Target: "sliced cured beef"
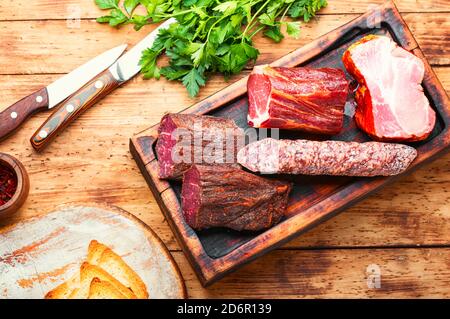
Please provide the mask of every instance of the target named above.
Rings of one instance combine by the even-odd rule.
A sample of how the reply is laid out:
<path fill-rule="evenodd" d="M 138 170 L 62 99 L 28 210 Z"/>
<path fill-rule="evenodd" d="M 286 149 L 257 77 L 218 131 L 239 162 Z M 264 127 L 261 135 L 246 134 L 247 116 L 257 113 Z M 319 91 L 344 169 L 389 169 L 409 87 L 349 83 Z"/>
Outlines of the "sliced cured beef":
<path fill-rule="evenodd" d="M 159 177 L 163 179 L 181 179 L 184 172 L 194 163 L 207 165 L 218 164 L 223 164 L 236 165 L 236 159 L 237 151 L 245 144 L 245 138 L 243 130 L 238 127 L 233 120 L 208 116 L 204 116 L 189 114 L 166 114 L 161 120 L 159 128 L 159 136 L 156 145 L 156 150 L 159 166 Z"/>
<path fill-rule="evenodd" d="M 194 229 L 199 230 L 217 227 L 224 227 L 240 231 L 243 230 L 254 231 L 266 229 L 278 223 L 284 215 L 288 199 L 288 195 L 291 189 L 291 183 L 267 179 L 233 167 L 222 165 L 212 166 L 194 165 L 184 173 L 181 198 L 183 211 L 186 222 Z"/>
<path fill-rule="evenodd" d="M 360 143 L 356 142 L 332 141 L 286 140 L 277 140 L 268 138 L 250 144 L 240 150 L 238 154 L 238 162 L 251 171 L 270 174 L 277 173 L 292 174 L 315 175 L 358 176 L 387 176 L 401 174 L 417 156 L 417 151 L 412 147 L 400 144 L 373 142 Z"/>
<path fill-rule="evenodd" d="M 318 69 L 298 67 L 294 68 L 278 67 L 271 67 L 266 65 L 255 67 L 247 82 L 249 103 L 248 118 L 248 124 L 253 127 L 262 128 L 276 128 L 292 130 L 300 130 L 313 133 L 332 135 L 340 132 L 343 125 L 344 109 L 348 93 L 348 83 L 344 73 L 341 69 L 327 68 Z"/>
<path fill-rule="evenodd" d="M 424 77 L 424 64 L 420 58 L 400 47 L 388 37 L 369 35 L 352 45 L 343 55 L 343 63 L 359 84 L 355 97 L 357 102 L 355 117 L 357 125 L 375 140 L 386 141 L 417 141 L 426 139 L 434 128 L 436 117 L 423 90 L 421 83 Z"/>

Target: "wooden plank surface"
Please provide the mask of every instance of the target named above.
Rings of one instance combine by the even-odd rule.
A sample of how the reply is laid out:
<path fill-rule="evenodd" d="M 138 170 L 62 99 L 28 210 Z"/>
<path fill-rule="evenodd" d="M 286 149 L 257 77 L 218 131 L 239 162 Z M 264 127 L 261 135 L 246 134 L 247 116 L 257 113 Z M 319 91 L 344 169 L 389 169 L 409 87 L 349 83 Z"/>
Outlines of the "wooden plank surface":
<path fill-rule="evenodd" d="M 0 6 L 0 16 L 2 20 L 37 20 L 58 19 L 62 20 L 70 18 L 93 19 L 108 12 L 97 9 L 93 4 L 93 0 L 60 0 L 56 1 L 48 0 L 15 0 L 13 4 L 4 5 Z M 325 14 L 362 13 L 375 6 L 383 3 L 385 0 L 356 1 L 351 0 L 328 0 L 329 6 L 319 13 L 320 15 Z M 397 0 L 396 3 L 401 12 L 444 12 L 448 11 L 448 0 Z"/>
<path fill-rule="evenodd" d="M 278 250 L 267 255 L 228 277 L 206 289 L 202 289 L 189 266 L 180 252 L 173 254 L 181 269 L 191 298 L 329 298 L 419 298 L 423 297 L 448 298 L 450 294 L 448 289 L 450 277 L 450 248 L 438 248 L 436 249 L 350 249 L 326 250 Z M 368 288 L 367 279 L 373 268 L 378 266 L 380 271 L 380 285 L 373 285 Z"/>
<path fill-rule="evenodd" d="M 215 76 L 197 99 L 190 99 L 180 85 L 163 81 L 145 81 L 139 78 L 119 89 L 81 117 L 60 136 L 41 154 L 34 153 L 27 139 L 49 114 L 39 114 L 25 124 L 19 132 L 0 144 L 0 151 L 17 156 L 25 165 L 30 174 L 31 182 L 30 196 L 18 215 L 2 223 L 6 224 L 52 210 L 57 205 L 69 202 L 104 202 L 117 205 L 133 213 L 154 229 L 173 252 L 187 281 L 189 295 L 193 297 L 265 297 L 271 285 L 276 287 L 277 294 L 286 297 L 332 297 L 367 296 L 382 297 L 425 296 L 440 297 L 449 294 L 447 269 L 449 265 L 447 248 L 437 248 L 450 245 L 450 154 L 406 177 L 287 245 L 284 250 L 276 251 L 207 289 L 201 288 L 183 255 L 128 150 L 128 140 L 134 134 L 157 122 L 165 112 L 178 111 L 228 85 L 220 76 Z M 130 26 L 117 30 L 97 24 L 91 20 L 99 14 L 91 0 L 31 1 L 19 0 L 0 6 L 0 59 L 2 77 L 0 83 L 0 110 L 107 49 L 124 42 L 131 45 L 141 39 L 151 26 L 140 32 L 134 32 Z M 450 16 L 450 1 L 426 1 L 404 0 L 396 1 L 412 31 L 445 87 L 450 93 Z M 262 54 L 258 63 L 269 62 L 354 18 L 370 4 L 383 1 L 335 0 L 317 19 L 303 28 L 300 40 L 289 39 L 276 46 L 265 39 L 257 38 L 257 45 Z M 387 265 L 388 283 L 381 289 L 372 292 L 362 281 L 365 267 L 371 262 Z M 69 4 L 80 5 L 83 19 L 77 28 L 68 27 L 65 13 Z M 405 255 L 408 261 L 407 268 L 396 266 L 395 259 Z M 344 265 L 356 264 L 360 272 L 354 272 Z M 394 247 L 415 247 L 421 245 L 429 248 L 400 249 Z M 321 261 L 328 262 L 328 267 L 322 266 Z"/>
<path fill-rule="evenodd" d="M 22 21 L 0 21 L 0 39 L 2 39 L 2 53 L 0 57 L 0 74 L 27 74 L 66 73 L 99 54 L 122 43 L 127 43 L 131 46 L 140 40 L 146 32 L 152 31 L 155 26 L 148 26 L 142 29 L 142 32 L 136 32 L 129 26 L 118 30 L 97 23 L 93 20 L 82 20 L 77 27 L 68 27 L 66 20 Z M 450 20 L 447 13 L 410 13 L 403 16 L 410 27 L 423 51 L 432 65 L 450 65 L 450 51 L 448 30 L 450 29 Z M 321 15 L 302 28 L 301 36 L 298 40 L 289 39 L 276 46 L 267 38 L 257 37 L 256 41 L 262 54 L 259 59 L 258 63 L 267 63 L 275 60 L 318 37 L 350 21 L 359 15 L 355 14 L 343 14 L 341 15 Z M 61 30 L 67 30 L 63 37 L 61 37 Z"/>

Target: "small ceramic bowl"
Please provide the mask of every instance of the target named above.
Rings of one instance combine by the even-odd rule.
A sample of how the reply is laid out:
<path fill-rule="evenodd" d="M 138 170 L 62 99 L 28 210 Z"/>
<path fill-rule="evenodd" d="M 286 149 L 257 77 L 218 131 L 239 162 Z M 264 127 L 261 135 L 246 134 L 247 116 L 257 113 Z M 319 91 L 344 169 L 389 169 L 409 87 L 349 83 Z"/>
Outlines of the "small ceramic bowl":
<path fill-rule="evenodd" d="M 8 167 L 14 172 L 17 178 L 17 186 L 16 190 L 14 194 L 10 200 L 0 207 L 0 220 L 9 217 L 15 213 L 24 203 L 28 195 L 30 186 L 29 179 L 28 175 L 23 165 L 15 158 L 9 155 L 4 153 L 0 153 L 0 165 Z"/>

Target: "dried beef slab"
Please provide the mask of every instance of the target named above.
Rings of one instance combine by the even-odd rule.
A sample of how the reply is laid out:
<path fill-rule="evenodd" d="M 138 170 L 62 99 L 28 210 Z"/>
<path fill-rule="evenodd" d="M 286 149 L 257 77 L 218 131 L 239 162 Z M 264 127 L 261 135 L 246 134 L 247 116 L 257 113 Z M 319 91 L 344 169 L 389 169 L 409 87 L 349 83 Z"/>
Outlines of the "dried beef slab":
<path fill-rule="evenodd" d="M 161 120 L 158 132 L 158 140 L 156 144 L 156 153 L 158 157 L 159 169 L 159 177 L 165 179 L 181 179 L 183 173 L 195 163 L 204 165 L 223 164 L 228 164 L 232 165 L 236 163 L 237 152 L 245 143 L 243 130 L 236 125 L 233 120 L 209 116 L 202 116 L 190 114 L 166 114 Z M 220 149 L 214 147 L 217 145 L 221 146 Z"/>
<path fill-rule="evenodd" d="M 194 165 L 184 173 L 181 194 L 182 208 L 186 222 L 194 229 L 199 230 L 220 227 L 228 228 L 240 231 L 257 231 L 269 228 L 278 223 L 284 215 L 291 186 L 288 182 L 273 180 L 261 177 L 238 168 L 224 165 Z"/>
<path fill-rule="evenodd" d="M 255 67 L 247 82 L 249 107 L 248 116 L 248 122 L 250 126 L 260 128 L 275 128 L 291 130 L 299 130 L 319 134 L 333 135 L 339 133 L 343 128 L 344 109 L 348 93 L 348 82 L 343 71 L 336 68 L 309 68 L 301 67 L 295 68 L 271 67 L 266 65 Z"/>
<path fill-rule="evenodd" d="M 294 182 L 285 216 L 280 223 L 269 229 L 255 233 L 251 233 L 222 229 L 195 231 L 185 222 L 181 206 L 181 184 L 176 182 L 160 180 L 158 176 L 158 163 L 153 149 L 157 138 L 157 127 L 152 127 L 131 139 L 131 151 L 182 248 L 203 285 L 208 285 L 248 262 L 283 244 L 362 199 L 369 194 L 395 180 L 396 177 L 377 177 L 373 178 L 351 177 L 313 177 L 301 175 L 285 177 Z M 274 62 L 271 66 L 297 67 L 338 68 L 345 71 L 342 61 L 342 56 L 349 46 L 370 34 L 385 35 L 395 40 L 397 44 L 420 58 L 425 63 L 425 75 L 422 86 L 436 115 L 436 125 L 426 141 L 411 144 L 417 151 L 417 157 L 404 173 L 409 173 L 424 163 L 440 155 L 449 148 L 450 140 L 450 106 L 449 99 L 393 3 L 388 3 L 356 19 L 330 33 Z M 207 114 L 217 117 L 231 119 L 241 128 L 247 129 L 247 77 L 186 110 L 183 113 Z M 343 129 L 340 134 L 332 137 L 336 140 L 364 142 L 371 139 L 356 127 L 353 115 L 355 101 L 349 100 L 346 105 Z M 282 139 L 312 139 L 312 137 L 296 131 L 279 131 Z M 381 28 L 370 28 L 374 21 L 379 21 Z M 347 74 L 348 81 L 353 79 Z"/>

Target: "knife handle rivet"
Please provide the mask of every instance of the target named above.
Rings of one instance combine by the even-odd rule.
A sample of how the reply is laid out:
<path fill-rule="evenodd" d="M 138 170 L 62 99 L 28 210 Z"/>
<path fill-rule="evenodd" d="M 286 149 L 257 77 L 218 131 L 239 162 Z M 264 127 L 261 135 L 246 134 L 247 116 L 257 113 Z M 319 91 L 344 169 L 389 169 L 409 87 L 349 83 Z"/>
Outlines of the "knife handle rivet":
<path fill-rule="evenodd" d="M 95 87 L 98 89 L 102 88 L 104 84 L 103 83 L 103 82 L 99 80 L 95 82 Z"/>
<path fill-rule="evenodd" d="M 10 115 L 12 119 L 16 119 L 18 115 L 17 112 L 11 112 L 11 113 Z"/>
<path fill-rule="evenodd" d="M 43 101 L 43 97 L 39 95 L 39 96 L 36 97 L 36 101 L 37 103 L 41 103 Z"/>
<path fill-rule="evenodd" d="M 41 130 L 39 133 L 39 135 L 41 138 L 45 138 L 49 135 L 48 134 L 45 130 Z"/>
<path fill-rule="evenodd" d="M 66 110 L 68 113 L 72 113 L 74 110 L 74 106 L 72 104 L 68 104 L 66 107 Z"/>

